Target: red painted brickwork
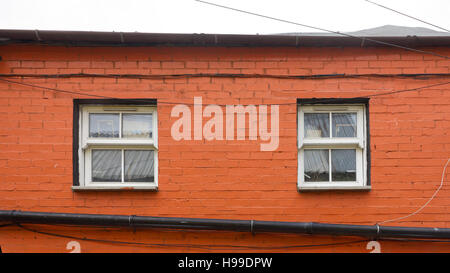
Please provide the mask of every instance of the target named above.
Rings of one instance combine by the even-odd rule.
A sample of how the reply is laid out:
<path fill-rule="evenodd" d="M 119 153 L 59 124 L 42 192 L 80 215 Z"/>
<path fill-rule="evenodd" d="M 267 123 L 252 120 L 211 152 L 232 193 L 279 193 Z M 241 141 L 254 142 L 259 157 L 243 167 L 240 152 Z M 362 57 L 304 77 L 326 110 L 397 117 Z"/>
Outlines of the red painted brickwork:
<path fill-rule="evenodd" d="M 159 167 L 159 192 L 132 191 L 120 192 L 72 192 L 72 99 L 90 97 L 59 93 L 0 81 L 0 209 L 32 211 L 239 219 L 365 224 L 373 224 L 409 214 L 424 204 L 440 184 L 443 167 L 450 155 L 450 85 L 372 98 L 370 102 L 371 180 L 373 189 L 368 192 L 339 192 L 335 191 L 298 193 L 297 188 L 297 98 L 326 97 L 350 97 L 418 87 L 448 81 L 448 78 L 393 78 L 371 77 L 312 80 L 260 78 L 225 78 L 204 77 L 167 79 L 83 78 L 43 78 L 9 79 L 40 86 L 121 98 L 154 98 L 161 102 L 176 102 L 193 103 L 193 96 L 201 96 L 204 104 L 257 104 L 292 103 L 280 106 L 280 144 L 275 152 L 260 151 L 260 141 L 174 141 L 169 133 L 175 118 L 169 118 L 173 105 L 158 103 Z M 89 73 L 138 74 L 237 73 L 256 74 L 301 75 L 344 73 L 352 74 L 449 73 L 450 61 L 437 57 L 388 48 L 191 48 L 160 47 L 156 48 L 69 47 L 10 45 L 1 47 L 0 73 L 27 74 Z M 232 245 L 278 246 L 333 243 L 359 239 L 324 236 L 316 236 L 156 230 L 142 230 L 33 226 L 40 230 L 91 238 L 158 244 Z M 69 252 L 65 245 L 72 240 L 34 233 L 15 227 L 0 228 L 0 246 L 4 252 Z M 390 225 L 450 228 L 450 192 L 448 170 L 444 185 L 434 200 L 420 213 Z M 82 252 L 163 252 L 224 251 L 212 246 L 205 248 L 164 246 L 140 247 L 80 241 Z M 381 252 L 450 252 L 449 244 L 381 241 Z M 247 250 L 232 248 L 225 251 L 328 252 L 369 252 L 364 241 L 346 245 L 304 248 Z M 450 55 L 449 48 L 429 48 L 439 54 Z"/>

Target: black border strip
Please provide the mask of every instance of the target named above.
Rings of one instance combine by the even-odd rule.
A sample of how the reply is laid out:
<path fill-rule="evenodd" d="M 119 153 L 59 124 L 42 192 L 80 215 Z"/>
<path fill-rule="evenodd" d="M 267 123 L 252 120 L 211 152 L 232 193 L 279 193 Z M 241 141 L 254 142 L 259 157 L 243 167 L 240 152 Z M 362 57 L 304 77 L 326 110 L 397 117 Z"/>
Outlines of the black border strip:
<path fill-rule="evenodd" d="M 83 105 L 140 105 L 157 106 L 157 99 L 146 99 L 140 98 L 136 99 L 132 99 L 73 99 L 73 145 L 72 143 L 73 154 L 72 158 L 73 162 L 73 186 L 80 186 L 79 179 L 79 165 L 78 167 L 79 159 L 78 155 L 79 145 L 79 136 L 80 130 L 79 126 L 80 112 L 80 106 Z"/>
<path fill-rule="evenodd" d="M 298 98 L 297 100 L 297 105 L 318 104 L 364 104 L 368 105 L 369 101 L 369 98 L 365 98 L 359 97 L 357 98 Z"/>
<path fill-rule="evenodd" d="M 73 143 L 72 147 L 73 151 L 73 185 L 75 186 L 79 186 L 79 159 L 78 155 L 79 145 L 79 117 L 80 113 L 79 112 L 80 108 L 80 104 L 79 104 L 77 99 L 73 99 Z"/>
<path fill-rule="evenodd" d="M 365 104 L 366 124 L 366 137 L 367 147 L 366 151 L 367 165 L 367 181 L 366 186 L 371 186 L 371 157 L 370 134 L 370 125 L 369 98 L 358 97 L 360 98 L 297 98 L 297 105 L 302 105 L 325 104 Z"/>

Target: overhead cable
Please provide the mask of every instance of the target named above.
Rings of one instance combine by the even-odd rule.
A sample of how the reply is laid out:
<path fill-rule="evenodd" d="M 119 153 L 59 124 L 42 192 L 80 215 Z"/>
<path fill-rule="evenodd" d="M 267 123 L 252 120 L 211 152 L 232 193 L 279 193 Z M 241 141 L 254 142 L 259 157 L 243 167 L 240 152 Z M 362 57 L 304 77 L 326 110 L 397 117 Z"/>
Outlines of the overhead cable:
<path fill-rule="evenodd" d="M 64 90 L 56 88 L 41 86 L 38 85 L 4 79 L 0 77 L 0 81 L 15 84 L 41 89 L 52 91 L 58 93 L 62 93 L 78 95 L 86 96 L 104 99 L 119 99 L 126 100 L 132 102 L 134 101 L 139 102 L 143 102 L 143 99 L 121 98 L 116 97 L 100 95 L 93 94 L 81 92 Z M 399 90 L 395 90 L 382 93 L 378 93 L 352 97 L 350 98 L 368 98 L 372 97 L 383 96 L 392 94 L 408 92 L 417 91 L 428 88 L 446 85 L 450 83 L 450 81 L 445 82 L 423 86 L 418 87 Z M 176 102 L 162 101 L 158 100 L 158 104 L 171 104 L 173 105 L 175 104 L 196 105 L 184 102 Z M 278 103 L 266 104 L 269 105 L 296 105 L 298 102 L 291 102 L 287 103 Z M 219 106 L 227 106 L 224 104 L 216 104 Z M 153 99 L 151 102 L 154 103 Z"/>
<path fill-rule="evenodd" d="M 322 28 L 304 24 L 291 21 L 270 16 L 260 14 L 239 9 L 217 4 L 205 1 L 199 0 L 194 0 L 201 3 L 210 5 L 230 10 L 247 14 L 276 21 L 282 22 L 286 23 L 305 27 L 326 32 L 348 37 L 353 38 L 359 39 L 363 41 L 369 41 L 375 43 L 398 48 L 418 53 L 433 55 L 441 58 L 450 59 L 450 57 L 440 54 L 434 52 L 421 50 L 408 47 L 396 44 L 381 41 L 370 38 L 365 37 L 361 37 L 337 31 L 334 31 Z"/>
<path fill-rule="evenodd" d="M 446 169 L 448 165 L 450 162 L 450 158 L 449 158 L 444 166 L 442 174 L 441 181 L 439 186 L 432 196 L 431 196 L 427 202 L 414 212 L 402 217 L 400 217 L 393 219 L 387 220 L 377 223 L 378 224 L 386 223 L 391 222 L 399 221 L 414 215 L 418 213 L 424 209 L 435 197 L 437 194 L 441 189 L 443 185 L 445 176 Z"/>
<path fill-rule="evenodd" d="M 87 241 L 101 243 L 124 245 L 128 245 L 146 247 L 178 247 L 187 248 L 212 249 L 280 249 L 305 248 L 323 247 L 327 247 L 352 244 L 371 241 L 367 239 L 340 242 L 319 244 L 301 245 L 289 245 L 267 246 L 241 245 L 199 244 L 179 244 L 157 243 L 152 243 L 123 241 L 113 240 L 100 239 L 67 235 L 51 232 L 42 231 L 35 229 L 23 226 L 21 223 L 16 225 L 24 230 L 39 234 L 50 236 L 57 237 L 72 239 L 83 241 Z"/>
<path fill-rule="evenodd" d="M 389 10 L 407 17 L 415 20 L 426 24 L 432 26 L 436 28 L 438 28 L 447 32 L 450 32 L 450 30 L 447 29 L 425 21 L 415 17 L 409 15 L 391 8 L 388 7 L 375 2 L 369 0 L 365 0 L 365 1 L 383 8 Z"/>
<path fill-rule="evenodd" d="M 14 78 L 18 77 L 25 78 L 81 78 L 85 77 L 100 78 L 133 79 L 161 79 L 194 78 L 208 77 L 215 78 L 255 78 L 292 79 L 315 80 L 325 79 L 344 78 L 406 78 L 427 79 L 433 77 L 450 77 L 450 73 L 380 73 L 370 73 L 352 74 L 344 73 L 322 74 L 298 75 L 267 74 L 251 73 L 195 73 L 173 74 L 129 74 L 123 73 L 119 74 L 105 73 L 100 74 L 94 73 L 68 73 L 46 74 L 9 73 L 2 73 L 0 77 L 5 78 Z"/>

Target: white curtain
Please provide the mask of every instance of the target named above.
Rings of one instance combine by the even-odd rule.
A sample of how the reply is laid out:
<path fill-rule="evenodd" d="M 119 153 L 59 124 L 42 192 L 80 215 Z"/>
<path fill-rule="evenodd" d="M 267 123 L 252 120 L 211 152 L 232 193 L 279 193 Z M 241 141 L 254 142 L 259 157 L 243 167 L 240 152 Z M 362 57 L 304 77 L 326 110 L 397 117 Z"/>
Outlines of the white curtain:
<path fill-rule="evenodd" d="M 125 182 L 154 182 L 154 151 L 144 150 L 139 151 L 137 150 L 125 150 L 125 165 L 124 163 L 125 171 Z"/>
<path fill-rule="evenodd" d="M 92 150 L 92 182 L 116 182 L 122 180 L 121 176 L 122 167 L 121 160 L 121 150 Z"/>

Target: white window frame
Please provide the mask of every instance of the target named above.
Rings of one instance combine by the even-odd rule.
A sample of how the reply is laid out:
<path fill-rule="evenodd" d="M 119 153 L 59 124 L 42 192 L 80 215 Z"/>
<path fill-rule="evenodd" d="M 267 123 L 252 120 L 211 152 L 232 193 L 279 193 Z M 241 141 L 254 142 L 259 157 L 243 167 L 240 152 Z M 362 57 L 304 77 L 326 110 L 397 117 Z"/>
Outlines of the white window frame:
<path fill-rule="evenodd" d="M 157 190 L 158 186 L 158 158 L 157 111 L 156 106 L 130 105 L 108 105 L 80 105 L 79 130 L 78 164 L 79 168 L 79 186 L 73 186 L 73 190 Z M 91 176 L 92 150 L 96 149 L 106 149 L 110 150 L 117 149 L 122 151 L 122 181 L 112 182 L 92 182 Z M 124 150 L 150 150 L 154 151 L 154 182 L 124 182 Z M 139 138 L 122 138 L 122 114 L 135 114 L 152 114 L 152 138 L 147 139 Z M 89 116 L 91 113 L 114 114 L 119 114 L 119 138 L 107 138 L 89 137 Z"/>
<path fill-rule="evenodd" d="M 336 189 L 361 190 L 366 190 L 371 188 L 367 184 L 367 151 L 366 106 L 363 104 L 307 104 L 298 106 L 298 191 L 309 190 L 332 190 Z M 306 182 L 304 178 L 305 177 L 304 168 L 304 149 L 322 149 L 329 150 L 329 181 L 317 182 Z M 356 181 L 331 181 L 332 174 L 331 163 L 331 150 L 336 149 L 356 149 Z M 330 121 L 330 137 L 326 138 L 306 138 L 304 130 L 304 113 L 330 113 Z M 347 138 L 339 137 L 332 138 L 333 130 L 331 115 L 333 113 L 356 113 L 357 119 L 357 131 L 356 137 Z"/>

